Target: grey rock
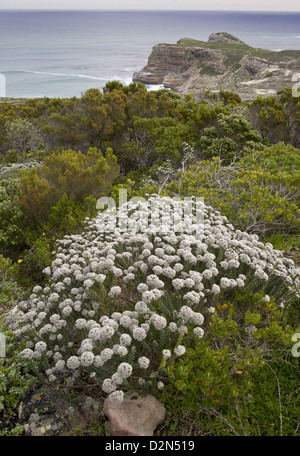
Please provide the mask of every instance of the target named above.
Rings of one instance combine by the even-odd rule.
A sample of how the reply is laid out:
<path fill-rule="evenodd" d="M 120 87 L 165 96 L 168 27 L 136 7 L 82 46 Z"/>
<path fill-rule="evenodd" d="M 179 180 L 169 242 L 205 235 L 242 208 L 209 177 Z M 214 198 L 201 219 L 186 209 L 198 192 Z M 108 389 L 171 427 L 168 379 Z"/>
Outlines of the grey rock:
<path fill-rule="evenodd" d="M 138 396 L 131 396 L 127 398 L 120 404 L 112 403 L 108 397 L 104 402 L 104 406 L 103 410 L 109 421 L 106 425 L 106 436 L 151 436 L 159 424 L 162 423 L 165 417 L 166 410 L 159 400 L 150 395 L 144 397 Z"/>
<path fill-rule="evenodd" d="M 25 314 L 30 310 L 32 305 L 30 301 L 21 301 L 15 304 L 10 310 L 6 317 L 5 322 L 8 328 L 12 331 L 16 331 L 24 321 Z"/>
<path fill-rule="evenodd" d="M 12 331 L 14 331 L 18 329 L 20 325 L 24 322 L 24 313 L 20 304 L 16 304 L 10 311 L 6 318 L 5 322 L 8 328 Z"/>
<path fill-rule="evenodd" d="M 226 32 L 216 32 L 218 33 L 213 33 L 209 36 L 208 41 L 209 42 L 229 43 L 234 44 L 245 44 L 244 42 L 230 34 Z"/>

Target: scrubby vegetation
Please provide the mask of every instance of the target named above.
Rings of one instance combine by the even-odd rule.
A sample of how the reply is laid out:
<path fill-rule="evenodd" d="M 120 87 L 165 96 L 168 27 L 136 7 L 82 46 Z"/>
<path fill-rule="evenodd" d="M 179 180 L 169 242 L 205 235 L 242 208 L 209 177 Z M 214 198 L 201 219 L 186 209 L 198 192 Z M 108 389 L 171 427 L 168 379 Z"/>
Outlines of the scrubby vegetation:
<path fill-rule="evenodd" d="M 21 398 L 39 382 L 48 382 L 56 388 L 66 384 L 77 394 L 83 389 L 118 402 L 131 391 L 153 393 L 167 408 L 167 419 L 155 432 L 159 435 L 299 435 L 299 359 L 292 354 L 293 335 L 300 332 L 299 294 L 300 160 L 300 102 L 288 89 L 272 97 L 245 102 L 232 92 L 203 93 L 196 97 L 179 95 L 167 90 L 150 92 L 141 84 L 132 83 L 128 87 L 112 80 L 103 90 L 89 89 L 81 98 L 12 100 L 0 103 L 0 330 L 6 341 L 6 357 L 0 357 L 0 434 L 20 435 L 24 432 L 16 411 Z M 10 327 L 7 317 L 19 302 L 28 302 L 21 309 L 25 314 L 20 327 Z M 121 192 L 126 193 L 129 219 L 118 209 Z M 98 203 L 108 196 L 117 203 L 109 212 Z M 202 219 L 184 208 L 187 200 L 201 211 Z M 176 215 L 186 213 L 184 225 L 176 224 Z M 154 220 L 162 220 L 158 231 Z"/>

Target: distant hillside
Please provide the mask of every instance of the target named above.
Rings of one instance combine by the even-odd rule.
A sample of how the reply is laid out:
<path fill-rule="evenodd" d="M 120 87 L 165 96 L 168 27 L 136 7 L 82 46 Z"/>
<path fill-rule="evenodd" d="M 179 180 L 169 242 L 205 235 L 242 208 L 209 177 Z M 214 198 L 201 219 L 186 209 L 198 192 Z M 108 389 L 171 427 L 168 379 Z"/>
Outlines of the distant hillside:
<path fill-rule="evenodd" d="M 300 73 L 300 50 L 273 51 L 249 46 L 237 38 L 226 32 L 220 32 L 211 34 L 207 42 L 200 41 L 190 38 L 182 38 L 175 44 L 159 44 L 154 46 L 146 66 L 140 71 L 134 73 L 133 80 L 147 84 L 162 84 L 176 92 L 183 93 L 196 93 L 200 91 L 209 89 L 213 91 L 228 90 L 238 93 L 242 99 L 250 99 L 260 96 L 273 95 L 279 90 L 289 87 L 296 83 L 292 81 L 293 74 Z"/>

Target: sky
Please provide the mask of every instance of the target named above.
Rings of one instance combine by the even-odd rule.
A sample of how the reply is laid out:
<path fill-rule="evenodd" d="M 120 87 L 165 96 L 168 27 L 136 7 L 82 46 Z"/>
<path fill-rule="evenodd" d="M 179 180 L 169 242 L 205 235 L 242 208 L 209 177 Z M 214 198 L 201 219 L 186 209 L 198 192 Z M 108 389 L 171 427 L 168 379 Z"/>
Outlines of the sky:
<path fill-rule="evenodd" d="M 152 10 L 215 10 L 254 11 L 281 11 L 290 12 L 295 11 L 300 12 L 300 4 L 299 0 L 227 0 L 150 0 L 108 0 L 71 0 L 0 0 L 0 9 L 19 9 L 23 10 L 27 9 L 62 10 Z"/>

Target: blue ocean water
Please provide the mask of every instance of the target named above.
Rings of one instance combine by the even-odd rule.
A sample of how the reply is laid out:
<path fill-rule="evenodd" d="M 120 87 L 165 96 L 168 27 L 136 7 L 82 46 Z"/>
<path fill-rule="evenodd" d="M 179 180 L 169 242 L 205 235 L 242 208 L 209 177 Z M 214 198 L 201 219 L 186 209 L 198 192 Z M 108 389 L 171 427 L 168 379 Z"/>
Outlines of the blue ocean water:
<path fill-rule="evenodd" d="M 0 11 L 0 74 L 5 76 L 7 97 L 64 97 L 81 96 L 87 89 L 96 87 L 102 89 L 109 80 L 118 80 L 125 84 L 131 83 L 134 71 L 142 68 L 146 63 L 153 46 L 158 43 L 176 43 L 180 38 L 189 37 L 206 41 L 211 33 L 224 31 L 233 34 L 250 45 L 274 50 L 289 49 L 300 49 L 300 13 L 268 13 L 177 11 L 110 11 L 10 12 Z"/>

